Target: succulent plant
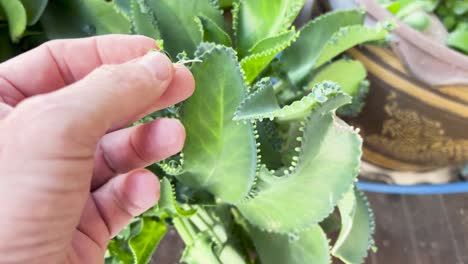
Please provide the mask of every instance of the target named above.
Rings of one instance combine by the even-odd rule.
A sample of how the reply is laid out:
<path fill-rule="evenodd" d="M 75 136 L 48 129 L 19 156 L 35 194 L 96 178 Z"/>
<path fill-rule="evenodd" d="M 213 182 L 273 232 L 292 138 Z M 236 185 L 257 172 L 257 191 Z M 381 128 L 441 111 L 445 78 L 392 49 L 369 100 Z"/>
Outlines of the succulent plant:
<path fill-rule="evenodd" d="M 187 64 L 193 73 L 197 86 L 194 95 L 185 102 L 146 117 L 138 122 L 146 122 L 162 116 L 178 117 L 187 129 L 187 140 L 183 152 L 151 167 L 161 179 L 161 198 L 158 205 L 138 218 L 110 243 L 106 263 L 147 263 L 169 226 L 173 226 L 186 244 L 181 263 L 289 263 L 331 263 L 331 254 L 347 263 L 361 263 L 372 245 L 373 219 L 367 200 L 354 186 L 359 171 L 362 141 L 358 133 L 335 114 L 352 115 L 359 111 L 367 88 L 365 68 L 358 62 L 341 56 L 344 51 L 362 43 L 384 41 L 388 35 L 389 26 L 385 24 L 371 28 L 363 25 L 364 14 L 362 10 L 336 11 L 316 18 L 297 30 L 292 24 L 306 0 L 242 0 L 238 1 L 182 0 L 138 0 L 124 1 L 75 0 L 71 1 L 50 1 L 40 21 L 41 28 L 50 39 L 112 33 L 142 34 L 154 38 L 173 59 Z M 332 245 L 325 232 L 339 231 L 338 238 Z"/>
<path fill-rule="evenodd" d="M 423 31 L 428 29 L 431 22 L 429 15 L 432 14 L 436 14 L 449 33 L 445 41 L 448 46 L 461 52 L 468 54 L 468 1 L 464 0 L 387 0 L 379 0 L 380 3 L 405 23 L 418 30 Z"/>

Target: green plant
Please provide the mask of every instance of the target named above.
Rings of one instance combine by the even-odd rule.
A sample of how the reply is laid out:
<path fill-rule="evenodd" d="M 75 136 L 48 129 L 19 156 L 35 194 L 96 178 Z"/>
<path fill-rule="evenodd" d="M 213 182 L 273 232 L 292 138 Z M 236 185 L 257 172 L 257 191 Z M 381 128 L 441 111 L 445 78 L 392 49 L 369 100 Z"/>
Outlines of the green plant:
<path fill-rule="evenodd" d="M 429 14 L 433 13 L 437 15 L 446 28 L 449 33 L 445 43 L 450 47 L 458 50 L 468 55 L 468 1 L 464 0 L 387 0 L 379 0 L 380 3 L 385 6 L 388 10 L 405 23 L 418 30 L 423 31 L 427 29 L 431 22 Z"/>
<path fill-rule="evenodd" d="M 359 170 L 362 140 L 356 131 L 334 114 L 336 109 L 345 116 L 359 112 L 366 89 L 366 71 L 359 62 L 346 58 L 334 59 L 348 49 L 365 42 L 382 41 L 387 37 L 389 25 L 379 25 L 373 28 L 363 26 L 364 13 L 360 10 L 341 11 L 327 14 L 315 19 L 296 31 L 292 24 L 306 0 L 244 0 L 236 1 L 140 0 L 105 2 L 98 0 L 76 0 L 72 1 L 51 1 L 40 20 L 41 28 L 49 38 L 80 36 L 111 33 L 130 33 L 143 34 L 157 39 L 172 58 L 188 62 L 197 84 L 195 94 L 185 102 L 146 117 L 138 122 L 147 122 L 161 116 L 179 117 L 187 129 L 187 141 L 183 153 L 150 167 L 161 177 L 161 199 L 157 206 L 141 216 L 110 242 L 106 263 L 147 263 L 169 226 L 176 229 L 186 245 L 181 262 L 191 263 L 330 263 L 332 255 L 347 263 L 362 263 L 372 244 L 373 218 L 364 195 L 352 187 Z M 332 247 L 329 242 L 326 232 L 339 231 L 339 235 Z M 71 13 L 75 19 L 69 21 Z"/>
<path fill-rule="evenodd" d="M 5 60 L 17 54 L 23 50 L 31 47 L 38 43 L 38 39 L 37 24 L 47 5 L 47 0 L 0 0 L 0 61 Z M 21 41 L 25 36 L 28 40 L 26 41 Z"/>

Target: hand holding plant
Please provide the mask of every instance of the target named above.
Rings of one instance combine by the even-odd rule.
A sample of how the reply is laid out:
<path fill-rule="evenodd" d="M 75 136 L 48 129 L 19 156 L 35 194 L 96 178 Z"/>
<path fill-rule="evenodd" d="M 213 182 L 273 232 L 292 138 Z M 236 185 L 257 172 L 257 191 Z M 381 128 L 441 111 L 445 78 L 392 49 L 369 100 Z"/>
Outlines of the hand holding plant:
<path fill-rule="evenodd" d="M 110 242 L 105 263 L 148 263 L 156 247 L 169 228 L 175 228 L 186 245 L 181 261 L 191 264 L 249 264 L 253 263 L 278 264 L 330 263 L 333 255 L 347 263 L 362 263 L 372 243 L 373 218 L 364 195 L 353 187 L 359 170 L 362 140 L 356 131 L 337 116 L 351 116 L 360 112 L 367 89 L 366 71 L 361 63 L 339 55 L 348 49 L 363 43 L 382 42 L 387 38 L 390 24 L 384 23 L 372 28 L 363 25 L 364 13 L 359 10 L 333 12 L 310 21 L 298 30 L 292 25 L 305 0 L 134 0 L 130 1 L 72 0 L 70 1 L 49 1 L 40 21 L 41 34 L 49 39 L 117 33 L 145 35 L 157 40 L 174 61 L 187 62 L 197 84 L 195 94 L 182 104 L 171 101 L 161 109 L 139 120 L 136 125 L 151 124 L 160 117 L 174 117 L 180 119 L 187 131 L 187 142 L 182 152 L 149 167 L 161 180 L 161 198 L 159 204 L 136 219 Z M 26 22 L 10 28 L 12 42 L 28 43 Z M 20 47 L 7 41 L 12 48 L 0 53 L 10 56 Z M 329 241 L 326 234 L 340 230 L 337 241 Z M 115 159 L 115 164 L 126 164 L 127 158 Z M 27 11 L 17 18 L 27 22 Z M 112 147 L 120 149 L 119 142 L 111 142 Z M 14 0 L 18 8 L 22 0 Z M 113 110 L 121 112 L 119 104 Z M 190 87 L 180 84 L 179 89 Z"/>
<path fill-rule="evenodd" d="M 1 227 L 0 254 L 4 263 L 102 263 L 109 240 L 124 228 L 131 220 L 153 206 L 159 198 L 159 182 L 153 173 L 142 168 L 176 153 L 182 149 L 186 132 L 178 120 L 171 119 L 159 119 L 147 124 L 125 128 L 130 123 L 151 112 L 179 102 L 193 93 L 194 83 L 190 73 L 184 66 L 174 66 L 163 53 L 151 53 L 141 58 L 150 49 L 155 48 L 154 41 L 146 37 L 109 35 L 111 36 L 75 40 L 53 41 L 0 65 L 0 172 L 0 199 L 6 203 L 0 210 Z"/>

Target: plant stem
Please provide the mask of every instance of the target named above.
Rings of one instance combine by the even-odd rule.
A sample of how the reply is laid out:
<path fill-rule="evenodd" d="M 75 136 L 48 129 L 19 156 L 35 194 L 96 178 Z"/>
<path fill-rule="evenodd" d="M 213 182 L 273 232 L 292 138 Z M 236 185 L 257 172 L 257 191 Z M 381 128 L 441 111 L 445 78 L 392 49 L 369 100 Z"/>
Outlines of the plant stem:
<path fill-rule="evenodd" d="M 214 230 L 217 224 L 216 223 L 210 216 L 208 212 L 204 209 L 200 207 L 197 210 L 197 214 L 196 214 L 190 218 L 190 220 L 200 231 L 204 231 L 208 232 L 213 239 L 219 244 L 221 244 L 224 242 L 216 232 L 215 230 Z M 226 235 L 223 236 L 226 237 Z"/>
<path fill-rule="evenodd" d="M 173 223 L 175 228 L 182 239 L 186 245 L 191 245 L 194 241 L 196 234 L 196 232 L 193 227 L 191 223 L 189 223 L 186 219 L 181 217 L 178 217 L 173 219 Z"/>

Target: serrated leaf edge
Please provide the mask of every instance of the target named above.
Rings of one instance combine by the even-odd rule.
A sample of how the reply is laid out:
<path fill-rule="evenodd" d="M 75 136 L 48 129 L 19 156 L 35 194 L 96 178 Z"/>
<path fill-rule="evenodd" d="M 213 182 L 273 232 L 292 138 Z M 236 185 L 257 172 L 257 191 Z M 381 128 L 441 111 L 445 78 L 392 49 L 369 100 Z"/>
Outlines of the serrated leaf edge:
<path fill-rule="evenodd" d="M 285 175 L 281 176 L 273 175 L 271 171 L 268 177 L 282 179 L 286 177 L 294 177 L 293 175 L 296 169 L 299 165 L 302 159 L 303 155 L 303 146 L 308 138 L 304 136 L 307 135 L 307 128 L 306 123 L 310 122 L 311 114 L 306 118 L 306 121 L 301 122 L 301 130 L 304 135 L 296 140 L 301 141 L 301 147 L 295 150 L 299 153 L 296 157 L 296 164 L 293 163 L 289 169 L 285 170 Z M 336 127 L 340 130 L 345 133 L 351 133 L 356 135 L 360 145 L 362 146 L 362 139 L 359 135 L 359 130 L 353 127 L 346 124 L 334 114 L 333 115 L 334 120 L 332 125 Z M 296 228 L 294 232 L 302 232 L 310 228 L 314 225 L 324 220 L 331 213 L 332 213 L 338 202 L 343 199 L 343 198 L 349 189 L 344 189 L 346 190 L 342 191 L 335 203 L 331 208 L 329 212 L 324 213 L 322 216 L 317 218 L 318 220 L 302 227 Z M 360 162 L 362 154 L 362 147 L 357 148 L 357 152 L 355 156 L 356 158 L 356 167 L 351 169 L 350 172 L 353 176 L 353 178 L 349 184 L 350 188 L 352 188 L 353 184 L 357 179 L 360 169 Z M 268 232 L 280 234 L 288 234 L 293 232 L 283 232 L 276 230 L 268 229 L 247 220 L 250 224 L 263 231 Z M 253 195 L 244 198 L 241 203 L 245 203 L 256 197 L 260 192 L 255 193 L 250 193 Z M 259 166 L 261 169 L 264 165 Z M 317 110 L 313 109 L 312 112 Z"/>
<path fill-rule="evenodd" d="M 240 67 L 238 60 L 237 52 L 231 47 L 229 47 L 219 44 L 211 42 L 203 42 L 201 43 L 200 43 L 195 52 L 195 54 L 196 58 L 201 60 L 204 61 L 204 58 L 210 55 L 214 52 L 216 52 L 227 51 L 227 52 L 231 58 L 235 63 L 235 67 L 240 73 L 242 77 L 244 84 L 245 87 L 248 87 L 247 85 L 246 78 L 244 70 Z M 247 88 L 246 89 L 245 93 L 246 91 L 247 93 Z"/>
<path fill-rule="evenodd" d="M 244 99 L 238 107 L 234 115 L 233 120 L 238 121 L 249 120 L 253 121 L 254 120 L 260 121 L 264 119 L 268 119 L 272 120 L 275 118 L 287 118 L 287 117 L 298 113 L 298 107 L 300 112 L 307 108 L 313 109 L 317 106 L 321 104 L 320 101 L 324 103 L 329 100 L 338 95 L 342 95 L 343 94 L 339 89 L 337 84 L 333 82 L 329 81 L 324 81 L 313 86 L 312 91 L 318 91 L 319 89 L 325 91 L 322 93 L 316 93 L 312 92 L 300 99 L 296 101 L 277 110 L 267 113 L 261 113 L 256 115 L 252 115 L 248 117 L 240 117 L 241 111 L 243 107 L 247 104 L 264 89 L 270 88 L 266 85 L 258 89 Z M 317 98 L 322 96 L 327 98 Z"/>
<path fill-rule="evenodd" d="M 172 182 L 168 179 L 166 178 L 164 178 L 160 180 L 160 184 L 162 187 L 164 183 L 162 182 L 166 181 L 168 182 L 171 189 L 170 190 L 170 198 L 176 212 L 179 216 L 185 217 L 189 217 L 193 215 L 198 211 L 194 208 L 188 210 L 184 209 L 181 207 L 176 199 L 176 194 L 175 187 Z M 167 212 L 170 214 L 173 212 Z"/>
<path fill-rule="evenodd" d="M 388 30 L 382 23 L 378 23 L 376 26 L 372 27 L 356 24 L 358 25 L 353 25 L 342 27 L 330 37 L 330 38 L 323 46 L 314 66 L 314 70 L 325 63 L 330 59 L 323 59 L 324 53 L 327 49 L 333 46 L 339 45 L 340 42 L 348 40 L 348 34 L 356 34 L 360 36 L 365 36 L 369 35 L 374 37 L 362 39 L 359 39 L 353 46 L 361 44 L 367 42 L 382 39 L 376 36 L 380 34 L 385 34 L 385 38 L 388 34 Z M 338 55 L 338 54 L 330 58 L 331 59 Z M 347 48 L 343 50 L 344 52 Z"/>
<path fill-rule="evenodd" d="M 296 32 L 295 31 L 293 27 L 293 29 L 283 32 L 273 37 L 277 37 L 283 34 L 291 32 L 295 32 L 295 33 L 291 38 L 289 38 L 287 42 L 283 42 L 279 43 L 274 47 L 259 53 L 251 54 L 246 57 L 243 58 L 240 62 L 241 67 L 244 69 L 244 65 L 248 65 L 251 61 L 259 60 L 258 59 L 276 55 L 288 47 L 294 42 L 296 41 L 299 36 L 300 32 Z M 247 82 L 249 83 L 253 81 L 257 76 L 253 76 L 249 78 L 249 76 L 247 76 Z M 251 49 L 252 50 L 260 43 L 267 39 L 263 39 L 255 44 Z M 266 63 L 265 67 L 268 65 Z"/>

